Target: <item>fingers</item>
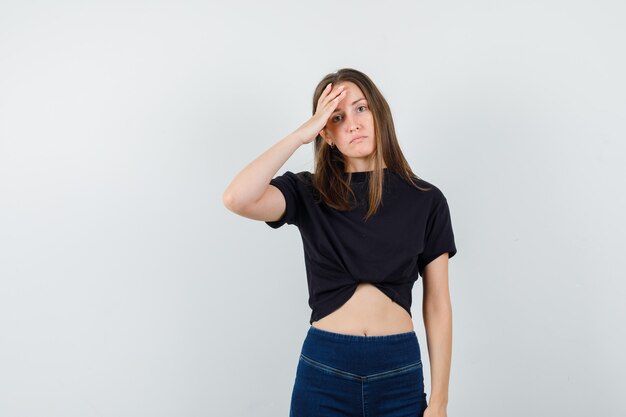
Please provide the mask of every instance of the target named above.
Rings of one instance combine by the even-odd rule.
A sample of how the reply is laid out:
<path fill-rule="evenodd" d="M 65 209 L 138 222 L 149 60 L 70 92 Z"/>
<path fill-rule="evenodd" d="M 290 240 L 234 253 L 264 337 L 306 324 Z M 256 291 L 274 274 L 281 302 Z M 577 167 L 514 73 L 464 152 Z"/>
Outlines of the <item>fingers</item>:
<path fill-rule="evenodd" d="M 322 106 L 323 107 L 330 101 L 337 98 L 344 90 L 345 86 L 341 86 L 337 88 L 333 88 L 331 83 L 329 83 L 322 92 L 318 100 L 318 107 Z"/>
<path fill-rule="evenodd" d="M 340 101 L 344 98 L 346 94 L 346 90 L 342 90 L 344 91 L 340 91 L 337 95 L 332 98 L 330 103 L 332 108 L 334 109 L 338 103 Z"/>
<path fill-rule="evenodd" d="M 338 101 L 344 97 L 347 92 L 346 90 L 343 90 L 343 87 L 341 87 L 342 91 L 334 98 L 334 100 Z"/>
<path fill-rule="evenodd" d="M 339 88 L 330 89 L 331 84 L 328 84 L 320 96 L 318 100 L 318 109 L 326 109 L 329 103 L 335 105 L 345 96 L 346 92 L 344 86 L 337 87 Z"/>
<path fill-rule="evenodd" d="M 329 95 L 332 89 L 332 83 L 329 83 L 322 92 L 319 98 L 318 99 L 318 108 L 323 107 L 324 100 L 325 100 L 328 95 Z"/>

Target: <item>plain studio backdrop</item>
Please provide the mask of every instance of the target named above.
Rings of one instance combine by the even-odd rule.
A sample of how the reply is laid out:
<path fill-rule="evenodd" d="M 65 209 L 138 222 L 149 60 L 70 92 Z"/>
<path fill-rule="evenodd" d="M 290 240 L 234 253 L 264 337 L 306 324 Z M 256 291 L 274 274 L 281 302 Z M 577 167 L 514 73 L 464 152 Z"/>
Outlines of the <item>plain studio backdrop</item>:
<path fill-rule="evenodd" d="M 622 1 L 327 1 L 308 2 L 250 1 L 3 1 L 0 6 L 0 417 L 287 416 L 299 351 L 310 323 L 302 242 L 297 227 L 287 225 L 278 230 L 231 213 L 222 204 L 222 193 L 239 170 L 311 117 L 313 88 L 325 74 L 349 66 L 368 73 L 390 103 L 401 148 L 416 174 L 440 187 L 448 199 L 458 250 L 449 269 L 453 312 L 453 349 L 448 416 L 624 416 L 626 277 L 623 268 L 625 225 L 626 7 Z M 430 368 L 421 311 L 422 278 L 414 286 L 412 311 L 425 365 L 426 391 L 430 395 Z M 277 174 L 313 169 L 313 146 L 299 148 Z"/>

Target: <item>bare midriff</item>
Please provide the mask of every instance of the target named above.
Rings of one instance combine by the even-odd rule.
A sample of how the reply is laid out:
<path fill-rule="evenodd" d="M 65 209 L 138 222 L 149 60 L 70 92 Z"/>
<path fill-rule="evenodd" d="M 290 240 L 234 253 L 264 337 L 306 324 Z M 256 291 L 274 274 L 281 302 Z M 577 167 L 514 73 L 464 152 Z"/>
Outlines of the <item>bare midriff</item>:
<path fill-rule="evenodd" d="M 366 336 L 387 335 L 414 331 L 412 318 L 406 310 L 392 300 L 371 283 L 360 282 L 351 298 L 338 309 L 319 320 L 311 323 L 312 326 L 330 332 L 353 335 Z"/>

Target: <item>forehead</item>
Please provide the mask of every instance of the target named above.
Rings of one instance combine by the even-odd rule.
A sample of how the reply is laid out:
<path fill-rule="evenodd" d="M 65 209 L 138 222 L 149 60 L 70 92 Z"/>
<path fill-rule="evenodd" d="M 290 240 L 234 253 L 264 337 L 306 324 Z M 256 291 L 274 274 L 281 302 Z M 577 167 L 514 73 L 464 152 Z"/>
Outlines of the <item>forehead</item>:
<path fill-rule="evenodd" d="M 358 104 L 360 105 L 365 104 L 367 100 L 362 92 L 359 87 L 355 84 L 351 82 L 342 82 L 338 83 L 336 87 L 345 86 L 346 91 L 346 95 L 343 100 L 339 103 L 333 113 L 333 114 L 351 106 Z"/>

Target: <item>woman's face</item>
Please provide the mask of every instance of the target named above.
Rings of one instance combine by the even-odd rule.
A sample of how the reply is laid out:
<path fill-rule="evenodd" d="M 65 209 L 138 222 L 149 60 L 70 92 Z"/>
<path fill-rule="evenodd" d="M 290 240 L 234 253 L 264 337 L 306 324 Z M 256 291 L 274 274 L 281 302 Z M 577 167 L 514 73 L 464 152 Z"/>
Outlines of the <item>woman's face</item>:
<path fill-rule="evenodd" d="M 345 81 L 333 86 L 333 90 L 343 85 L 347 93 L 338 104 L 334 112 L 328 120 L 326 125 L 321 134 L 324 139 L 329 145 L 333 143 L 346 158 L 349 170 L 354 171 L 369 170 L 370 161 L 369 157 L 375 149 L 374 123 L 373 116 L 368 103 L 364 95 L 357 85 L 349 81 Z"/>

